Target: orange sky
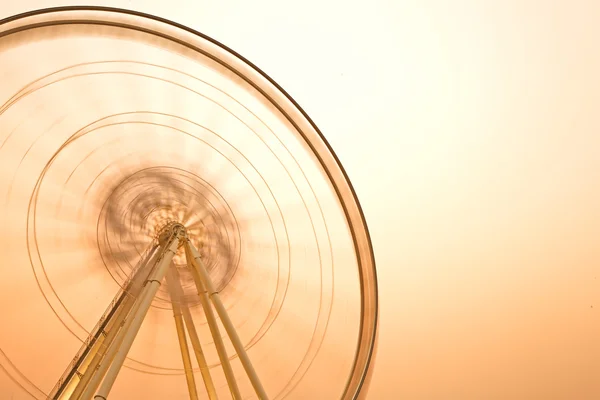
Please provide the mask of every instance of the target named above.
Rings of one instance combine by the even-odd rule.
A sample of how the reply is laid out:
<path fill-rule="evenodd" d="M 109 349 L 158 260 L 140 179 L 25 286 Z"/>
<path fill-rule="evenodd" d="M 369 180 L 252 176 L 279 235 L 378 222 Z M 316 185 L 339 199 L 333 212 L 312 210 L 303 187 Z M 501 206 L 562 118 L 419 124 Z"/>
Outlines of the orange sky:
<path fill-rule="evenodd" d="M 600 233 L 598 176 L 600 169 L 600 122 L 597 109 L 600 104 L 600 55 L 598 48 L 600 5 L 592 1 L 549 2 L 535 1 L 373 1 L 359 6 L 343 1 L 308 1 L 288 6 L 276 1 L 235 2 L 114 0 L 94 4 L 128 7 L 173 19 L 208 34 L 246 56 L 279 82 L 315 120 L 341 159 L 360 198 L 372 235 L 380 279 L 381 313 L 379 352 L 369 399 L 600 399 L 600 272 L 597 239 Z M 26 0 L 1 4 L 1 16 L 52 5 L 52 1 Z"/>

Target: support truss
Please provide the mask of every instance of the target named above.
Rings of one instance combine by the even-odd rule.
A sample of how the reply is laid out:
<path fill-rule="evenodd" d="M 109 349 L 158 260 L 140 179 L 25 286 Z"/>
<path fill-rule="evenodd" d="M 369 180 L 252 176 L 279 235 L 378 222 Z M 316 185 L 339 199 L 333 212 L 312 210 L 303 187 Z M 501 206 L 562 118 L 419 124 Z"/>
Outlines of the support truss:
<path fill-rule="evenodd" d="M 188 267 L 195 282 L 198 293 L 232 398 L 237 400 L 242 398 L 217 322 L 218 316 L 259 399 L 268 400 L 267 395 L 220 298 L 214 287 L 202 258 L 187 236 L 185 227 L 178 223 L 171 223 L 162 229 L 155 244 L 146 251 L 127 282 L 115 298 L 50 394 L 50 398 L 56 400 L 107 400 L 116 379 L 154 298 L 165 277 L 173 306 L 173 314 L 179 342 L 189 396 L 193 400 L 198 399 L 199 393 L 193 371 L 192 359 L 186 336 L 186 330 L 199 368 L 206 393 L 210 400 L 217 400 L 217 392 L 189 308 L 183 300 L 183 291 L 177 269 L 172 266 L 172 260 L 180 246 L 184 247 Z"/>

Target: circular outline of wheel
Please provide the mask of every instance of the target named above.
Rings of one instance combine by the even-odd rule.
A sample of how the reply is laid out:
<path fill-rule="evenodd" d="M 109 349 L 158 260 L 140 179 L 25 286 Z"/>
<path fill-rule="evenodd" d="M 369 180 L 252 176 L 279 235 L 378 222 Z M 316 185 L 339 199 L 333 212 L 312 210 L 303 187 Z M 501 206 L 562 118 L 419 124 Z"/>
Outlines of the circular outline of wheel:
<path fill-rule="evenodd" d="M 341 204 L 352 238 L 358 266 L 361 290 L 361 323 L 356 353 L 351 374 L 348 379 L 342 399 L 356 399 L 364 397 L 371 378 L 377 346 L 379 312 L 376 270 L 373 249 L 365 218 L 356 194 L 346 173 L 335 153 L 319 129 L 306 113 L 288 93 L 263 71 L 242 56 L 226 46 L 202 33 L 167 19 L 140 12 L 118 8 L 94 6 L 64 6 L 31 11 L 0 20 L 0 30 L 13 23 L 20 24 L 25 20 L 47 15 L 69 12 L 97 12 L 125 17 L 138 17 L 163 25 L 169 32 L 160 32 L 129 24 L 124 21 L 96 19 L 68 19 L 26 23 L 0 32 L 0 39 L 16 33 L 44 26 L 91 23 L 135 30 L 161 37 L 198 52 L 212 59 L 254 88 L 280 112 L 302 137 L 325 172 Z M 203 48 L 173 36 L 174 30 L 186 35 L 193 35 L 207 46 Z M 9 365 L 16 369 L 9 361 Z"/>

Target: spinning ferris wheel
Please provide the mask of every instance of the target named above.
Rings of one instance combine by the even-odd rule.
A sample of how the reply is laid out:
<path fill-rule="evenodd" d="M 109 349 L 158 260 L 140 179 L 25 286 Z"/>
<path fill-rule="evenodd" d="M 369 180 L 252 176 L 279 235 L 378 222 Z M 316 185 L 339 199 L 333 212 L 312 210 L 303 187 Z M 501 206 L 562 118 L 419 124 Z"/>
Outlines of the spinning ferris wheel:
<path fill-rule="evenodd" d="M 374 257 L 364 217 L 346 174 L 322 135 L 301 108 L 270 78 L 238 54 L 202 34 L 163 19 L 126 10 L 92 7 L 66 7 L 30 12 L 0 21 L 0 225 L 2 229 L 0 260 L 0 322 L 0 398 L 70 399 L 283 398 L 355 399 L 365 395 L 375 350 L 378 308 Z"/>

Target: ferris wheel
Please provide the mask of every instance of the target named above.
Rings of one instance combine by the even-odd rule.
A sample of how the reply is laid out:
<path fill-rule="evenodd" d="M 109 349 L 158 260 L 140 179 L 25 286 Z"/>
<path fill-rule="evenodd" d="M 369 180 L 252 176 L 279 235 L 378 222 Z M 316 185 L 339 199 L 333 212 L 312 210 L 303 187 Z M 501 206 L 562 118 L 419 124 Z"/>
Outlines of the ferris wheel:
<path fill-rule="evenodd" d="M 69 399 L 284 399 L 357 399 L 365 396 L 376 350 L 378 314 L 377 286 L 374 256 L 364 216 L 346 173 L 320 131 L 295 101 L 261 70 L 232 50 L 201 33 L 162 18 L 121 9 L 97 7 L 61 7 L 25 13 L 0 21 L 0 227 L 0 305 L 0 398 Z"/>

